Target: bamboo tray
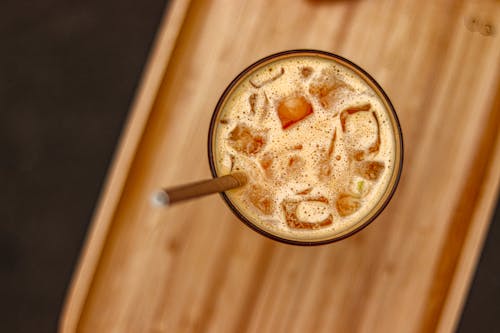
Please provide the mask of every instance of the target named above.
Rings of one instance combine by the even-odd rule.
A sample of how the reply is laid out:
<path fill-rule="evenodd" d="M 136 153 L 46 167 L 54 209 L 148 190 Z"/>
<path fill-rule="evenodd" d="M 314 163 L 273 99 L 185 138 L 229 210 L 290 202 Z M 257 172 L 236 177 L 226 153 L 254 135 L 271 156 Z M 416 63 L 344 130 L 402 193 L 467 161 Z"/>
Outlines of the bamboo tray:
<path fill-rule="evenodd" d="M 500 1 L 487 1 L 365 1 L 171 0 L 126 126 L 66 300 L 60 323 L 60 332 L 452 332 L 459 317 L 498 193 L 500 173 Z M 150 194 L 161 185 L 172 185 L 210 177 L 206 151 L 208 125 L 213 108 L 226 85 L 246 66 L 269 53 L 296 48 L 322 49 L 345 56 L 371 73 L 388 93 L 400 117 L 405 140 L 405 163 L 401 182 L 394 198 L 376 222 L 351 238 L 329 245 L 305 248 L 281 244 L 262 237 L 237 220 L 217 195 L 161 210 L 150 205 Z"/>

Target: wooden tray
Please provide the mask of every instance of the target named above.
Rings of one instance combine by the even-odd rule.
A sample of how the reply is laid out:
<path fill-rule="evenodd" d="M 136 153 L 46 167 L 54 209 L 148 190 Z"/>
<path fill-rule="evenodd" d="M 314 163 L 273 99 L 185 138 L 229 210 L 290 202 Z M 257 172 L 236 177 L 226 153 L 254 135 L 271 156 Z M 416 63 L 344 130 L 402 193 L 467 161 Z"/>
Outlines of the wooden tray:
<path fill-rule="evenodd" d="M 66 301 L 59 329 L 66 332 L 452 332 L 459 317 L 498 193 L 500 173 L 500 60 L 500 1 L 386 1 L 382 0 L 360 1 L 175 0 L 170 3 L 100 201 Z M 267 239 L 249 229 L 234 217 L 218 195 L 163 209 L 150 206 L 150 194 L 161 185 L 171 185 L 210 177 L 206 149 L 209 119 L 222 90 L 245 66 L 270 53 L 295 48 L 323 49 L 347 57 L 371 73 L 385 89 L 396 108 L 403 127 L 406 154 L 403 176 L 395 196 L 378 220 L 357 235 L 335 244 L 308 248 L 285 245 Z"/>

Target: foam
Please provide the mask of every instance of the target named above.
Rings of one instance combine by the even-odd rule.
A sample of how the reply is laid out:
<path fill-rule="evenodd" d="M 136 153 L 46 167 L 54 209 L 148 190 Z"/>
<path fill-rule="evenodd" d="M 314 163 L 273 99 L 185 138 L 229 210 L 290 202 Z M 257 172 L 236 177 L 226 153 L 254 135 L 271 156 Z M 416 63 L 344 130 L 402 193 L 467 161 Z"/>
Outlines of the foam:
<path fill-rule="evenodd" d="M 283 238 L 305 240 L 328 237 L 353 227 L 371 211 L 386 191 L 394 169 L 395 153 L 395 141 L 390 114 L 377 94 L 364 80 L 348 68 L 332 60 L 314 56 L 297 56 L 266 64 L 239 83 L 228 97 L 218 116 L 213 145 L 217 174 L 222 175 L 238 170 L 246 171 L 250 180 L 248 185 L 225 193 L 241 213 L 260 228 Z M 277 106 L 280 100 L 291 95 L 303 96 L 312 105 L 313 113 L 284 130 L 277 114 Z M 265 143 L 260 147 L 252 147 L 246 152 L 240 151 L 249 145 L 236 145 L 230 141 L 231 133 L 238 126 L 243 126 L 259 133 Z M 308 223 L 304 229 L 291 228 L 287 223 L 284 202 L 305 200 L 317 202 L 309 205 L 301 204 L 297 209 L 298 219 Z M 342 193 L 353 194 L 360 208 L 352 214 L 342 216 L 337 201 Z M 383 171 L 378 171 L 376 163 L 369 166 L 370 173 L 360 176 L 360 168 L 368 167 L 352 158 L 361 151 L 365 160 L 384 164 Z M 335 93 L 322 98 L 315 87 L 319 84 L 336 86 Z M 347 113 L 346 109 L 367 104 L 371 107 L 366 111 Z M 312 227 L 315 221 L 323 220 L 329 215 L 333 222 L 318 228 Z M 382 172 L 377 179 L 368 179 L 377 172 Z M 249 199 L 248 192 L 252 190 L 254 203 Z M 371 152 L 377 144 L 379 134 L 378 152 Z M 344 129 L 340 120 L 344 115 L 345 120 Z"/>

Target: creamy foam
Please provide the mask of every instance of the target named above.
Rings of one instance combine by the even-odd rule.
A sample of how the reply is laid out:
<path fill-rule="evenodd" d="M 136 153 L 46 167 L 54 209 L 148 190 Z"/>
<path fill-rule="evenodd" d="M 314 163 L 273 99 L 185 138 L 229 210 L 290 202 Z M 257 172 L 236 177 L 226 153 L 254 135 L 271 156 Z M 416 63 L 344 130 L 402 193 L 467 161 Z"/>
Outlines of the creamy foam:
<path fill-rule="evenodd" d="M 295 240 L 307 240 L 324 239 L 350 229 L 366 218 L 386 193 L 393 174 L 395 159 L 395 131 L 390 112 L 373 88 L 353 71 L 332 59 L 316 56 L 303 55 L 277 60 L 259 67 L 237 84 L 228 96 L 217 117 L 213 145 L 214 160 L 218 176 L 235 171 L 246 171 L 250 180 L 246 186 L 226 192 L 227 196 L 246 218 L 263 230 L 283 238 Z"/>

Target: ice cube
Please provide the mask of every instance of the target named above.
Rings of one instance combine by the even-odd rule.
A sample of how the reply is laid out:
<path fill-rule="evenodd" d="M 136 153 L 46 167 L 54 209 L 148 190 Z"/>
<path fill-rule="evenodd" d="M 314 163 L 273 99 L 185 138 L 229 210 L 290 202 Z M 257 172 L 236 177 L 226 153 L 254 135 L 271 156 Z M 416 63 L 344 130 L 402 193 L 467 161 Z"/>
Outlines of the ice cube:
<path fill-rule="evenodd" d="M 273 171 L 272 166 L 274 162 L 274 157 L 272 153 L 268 152 L 267 152 L 265 153 L 264 153 L 259 162 L 266 176 L 266 177 L 271 178 L 273 177 Z"/>
<path fill-rule="evenodd" d="M 340 113 L 340 120 L 343 133 L 344 132 L 346 132 L 346 123 L 348 116 L 350 116 L 356 114 L 360 112 L 368 112 L 371 108 L 371 104 L 367 103 L 367 104 L 355 106 L 352 106 L 345 109 Z M 356 130 L 357 129 L 355 128 L 360 126 L 355 126 L 352 130 Z M 357 122 L 364 122 L 363 119 L 362 119 Z"/>
<path fill-rule="evenodd" d="M 313 111 L 311 103 L 303 96 L 298 96 L 292 95 L 284 98 L 279 102 L 277 112 L 282 125 L 282 129 L 286 129 L 292 125 L 300 121 L 312 113 Z"/>
<path fill-rule="evenodd" d="M 385 166 L 383 162 L 375 161 L 365 161 L 360 163 L 357 167 L 357 173 L 362 177 L 369 180 L 377 180 L 380 176 L 385 168 Z"/>
<path fill-rule="evenodd" d="M 328 210 L 328 199 L 322 197 L 317 198 L 313 198 L 306 200 L 301 200 L 297 201 L 293 200 L 284 200 L 281 205 L 285 215 L 287 225 L 291 228 L 298 229 L 319 229 L 332 224 L 332 216 Z"/>
<path fill-rule="evenodd" d="M 338 212 L 340 216 L 347 216 L 352 214 L 358 210 L 360 210 L 359 209 L 361 205 L 359 199 L 352 195 L 345 193 L 341 193 L 338 197 L 336 203 L 336 207 Z"/>
<path fill-rule="evenodd" d="M 230 132 L 228 140 L 230 145 L 236 150 L 245 154 L 252 155 L 258 153 L 266 143 L 266 139 L 264 131 L 258 131 L 247 126 L 242 124 L 239 124 Z"/>
<path fill-rule="evenodd" d="M 272 197 L 270 192 L 262 186 L 256 184 L 252 184 L 246 192 L 246 195 L 249 202 L 262 213 L 265 215 L 271 215 L 273 211 L 273 202 Z"/>
<path fill-rule="evenodd" d="M 309 89 L 309 93 L 317 98 L 320 103 L 324 108 L 328 109 L 336 103 L 338 96 L 343 90 L 352 90 L 352 88 L 338 77 L 333 70 L 326 69 L 322 71 L 321 75 L 311 82 Z"/>

